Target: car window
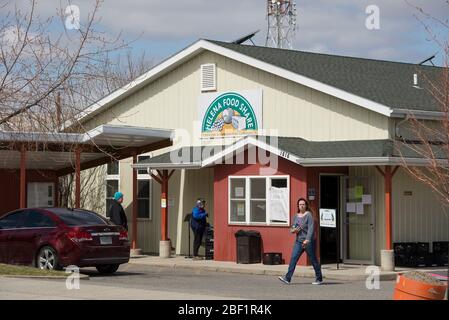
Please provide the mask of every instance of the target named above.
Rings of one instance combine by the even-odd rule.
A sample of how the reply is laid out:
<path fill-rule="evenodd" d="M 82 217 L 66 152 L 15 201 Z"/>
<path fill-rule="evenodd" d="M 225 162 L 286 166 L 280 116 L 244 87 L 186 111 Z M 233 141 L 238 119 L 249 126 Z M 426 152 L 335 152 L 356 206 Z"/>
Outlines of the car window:
<path fill-rule="evenodd" d="M 49 217 L 39 212 L 33 211 L 28 211 L 27 214 L 25 221 L 24 227 L 27 228 L 38 228 L 51 227 L 55 227 L 56 223 Z"/>
<path fill-rule="evenodd" d="M 18 228 L 22 217 L 23 211 L 18 212 L 14 213 L 13 213 L 6 216 L 0 219 L 0 228 L 3 229 L 7 229 Z"/>
<path fill-rule="evenodd" d="M 75 226 L 96 225 L 107 225 L 108 223 L 102 218 L 98 215 L 92 212 L 84 211 L 67 211 L 65 212 L 58 212 L 57 214 L 64 223 L 69 226 Z"/>

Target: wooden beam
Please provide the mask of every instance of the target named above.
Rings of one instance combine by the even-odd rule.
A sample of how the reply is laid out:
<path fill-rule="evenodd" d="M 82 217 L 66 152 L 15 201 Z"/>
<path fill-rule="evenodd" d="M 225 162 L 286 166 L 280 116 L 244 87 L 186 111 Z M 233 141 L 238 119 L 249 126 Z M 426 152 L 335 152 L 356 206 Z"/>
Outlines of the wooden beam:
<path fill-rule="evenodd" d="M 169 180 L 175 171 L 176 170 L 171 170 L 171 171 L 168 176 L 168 180 Z"/>
<path fill-rule="evenodd" d="M 160 184 L 162 185 L 162 180 L 157 176 L 151 173 L 150 176 L 156 181 Z"/>
<path fill-rule="evenodd" d="M 392 178 L 394 176 L 396 172 L 399 168 L 401 166 L 396 166 L 393 171 L 392 174 Z"/>
<path fill-rule="evenodd" d="M 132 239 L 131 248 L 136 250 L 137 246 L 137 226 L 138 204 L 137 195 L 138 189 L 137 191 L 138 186 L 137 175 L 137 170 L 133 169 L 132 178 L 132 186 L 133 184 L 132 191 Z M 133 157 L 133 164 L 137 164 L 137 152 L 134 152 Z"/>
<path fill-rule="evenodd" d="M 383 172 L 382 170 L 379 166 L 375 166 L 375 168 L 379 171 L 382 176 L 385 176 L 384 170 Z"/>
<path fill-rule="evenodd" d="M 155 143 L 150 144 L 142 147 L 136 148 L 125 148 L 121 150 L 116 150 L 108 155 L 105 154 L 105 156 L 98 159 L 87 161 L 81 164 L 81 170 L 85 170 L 91 168 L 109 163 L 114 158 L 120 160 L 132 157 L 132 152 L 137 152 L 137 154 L 148 152 L 162 148 L 169 147 L 172 143 L 170 139 L 165 139 L 165 140 Z M 74 168 L 71 166 L 56 171 L 58 176 L 63 176 L 74 172 Z"/>
<path fill-rule="evenodd" d="M 81 153 L 79 149 L 76 149 L 75 152 L 75 208 L 80 208 L 80 191 L 81 193 L 80 186 L 80 172 L 81 170 L 80 165 L 80 161 Z"/>
<path fill-rule="evenodd" d="M 25 208 L 26 206 L 26 152 L 25 145 L 21 145 L 20 158 L 20 208 Z"/>

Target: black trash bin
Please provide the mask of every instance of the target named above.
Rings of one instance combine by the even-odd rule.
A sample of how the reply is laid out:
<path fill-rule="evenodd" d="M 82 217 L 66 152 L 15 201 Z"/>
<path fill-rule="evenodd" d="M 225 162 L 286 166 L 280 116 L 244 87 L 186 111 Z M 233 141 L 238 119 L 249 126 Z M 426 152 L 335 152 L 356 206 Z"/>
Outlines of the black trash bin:
<path fill-rule="evenodd" d="M 236 252 L 237 250 L 237 263 L 243 264 L 260 263 L 261 261 L 261 237 L 259 232 L 251 230 L 247 231 L 242 230 L 238 230 L 235 234 L 237 245 Z"/>

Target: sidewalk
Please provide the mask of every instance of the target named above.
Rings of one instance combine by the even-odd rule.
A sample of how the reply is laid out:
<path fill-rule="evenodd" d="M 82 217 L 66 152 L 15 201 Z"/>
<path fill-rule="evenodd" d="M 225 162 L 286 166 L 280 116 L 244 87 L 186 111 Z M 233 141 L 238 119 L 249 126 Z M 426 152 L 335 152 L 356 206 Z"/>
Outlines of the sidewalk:
<path fill-rule="evenodd" d="M 265 265 L 261 263 L 257 264 L 238 264 L 234 262 L 230 262 L 207 260 L 194 260 L 180 256 L 176 256 L 166 259 L 155 256 L 140 256 L 131 258 L 129 263 L 157 267 L 194 269 L 199 270 L 221 272 L 240 273 L 262 275 L 270 275 L 274 276 L 285 275 L 288 268 L 288 264 L 280 265 Z M 366 271 L 367 266 L 355 265 L 348 265 L 340 264 L 337 271 L 337 264 L 322 265 L 322 272 L 325 279 L 356 281 L 366 280 L 370 273 Z M 415 270 L 428 271 L 448 271 L 443 267 L 434 267 L 432 268 L 421 268 L 417 269 L 407 268 L 396 268 L 396 272 L 380 272 L 380 281 L 395 280 L 398 273 Z M 314 278 L 315 274 L 312 266 L 297 266 L 295 272 L 295 276 Z"/>

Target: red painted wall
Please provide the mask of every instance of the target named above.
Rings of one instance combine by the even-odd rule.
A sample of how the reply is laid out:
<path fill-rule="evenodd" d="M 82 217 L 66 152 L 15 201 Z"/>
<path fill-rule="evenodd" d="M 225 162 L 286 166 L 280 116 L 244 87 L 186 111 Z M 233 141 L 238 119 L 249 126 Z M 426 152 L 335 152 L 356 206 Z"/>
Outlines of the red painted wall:
<path fill-rule="evenodd" d="M 6 213 L 19 208 L 20 206 L 20 170 L 5 169 L 1 169 L 0 172 L 0 193 L 1 197 L 0 212 L 0 216 Z M 47 170 L 27 170 L 26 175 L 26 182 L 54 182 L 57 187 L 57 178 L 55 172 Z"/>
<path fill-rule="evenodd" d="M 262 252 L 281 252 L 284 260 L 288 265 L 291 255 L 291 251 L 295 240 L 295 236 L 289 232 L 289 226 L 254 226 L 228 225 L 228 176 L 233 175 L 265 175 L 260 173 L 260 170 L 267 167 L 258 164 L 244 165 L 229 164 L 218 165 L 214 167 L 214 260 L 225 261 L 236 261 L 236 239 L 234 234 L 239 230 L 255 230 L 260 232 L 262 240 Z M 290 175 L 290 218 L 296 213 L 296 202 L 298 198 L 306 196 L 307 190 L 307 169 L 282 158 L 278 158 L 278 169 L 274 175 Z M 306 265 L 306 255 L 303 255 L 298 264 Z"/>

